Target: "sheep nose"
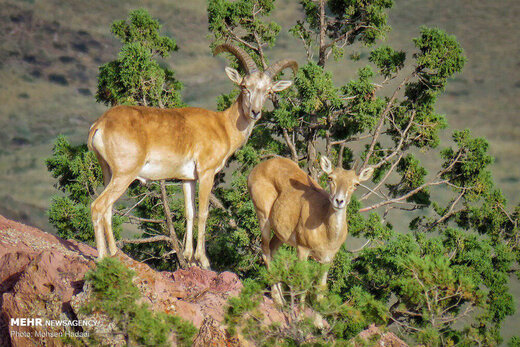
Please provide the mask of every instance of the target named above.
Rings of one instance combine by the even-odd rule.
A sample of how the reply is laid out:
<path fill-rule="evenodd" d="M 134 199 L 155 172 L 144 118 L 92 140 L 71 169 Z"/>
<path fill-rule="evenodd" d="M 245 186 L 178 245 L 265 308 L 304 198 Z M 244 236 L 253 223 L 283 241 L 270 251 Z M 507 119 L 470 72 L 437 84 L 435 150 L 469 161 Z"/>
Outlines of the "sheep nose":
<path fill-rule="evenodd" d="M 254 119 L 255 117 L 255 119 L 259 117 L 260 113 L 260 111 L 258 111 L 252 110 L 251 112 L 253 116 Z"/>

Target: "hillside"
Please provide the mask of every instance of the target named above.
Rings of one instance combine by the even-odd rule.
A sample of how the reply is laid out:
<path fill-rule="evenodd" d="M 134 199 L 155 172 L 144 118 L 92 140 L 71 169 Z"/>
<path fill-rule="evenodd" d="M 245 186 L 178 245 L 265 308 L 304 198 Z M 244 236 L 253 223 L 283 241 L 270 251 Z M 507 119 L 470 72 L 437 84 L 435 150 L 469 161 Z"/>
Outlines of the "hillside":
<path fill-rule="evenodd" d="M 0 12 L 0 77 L 3 82 L 0 88 L 0 212 L 35 226 L 47 226 L 44 213 L 55 190 L 52 186 L 53 181 L 45 169 L 44 159 L 50 155 L 53 140 L 57 134 L 66 134 L 76 143 L 84 142 L 88 127 L 107 108 L 95 102 L 97 66 L 115 58 L 120 45 L 109 33 L 110 23 L 117 19 L 125 18 L 130 10 L 143 5 L 140 1 L 107 1 L 2 0 Z M 453 80 L 440 102 L 439 111 L 447 114 L 451 126 L 458 128 L 469 127 L 478 135 L 487 137 L 491 143 L 491 153 L 496 156 L 495 179 L 511 200 L 516 201 L 514 191 L 520 179 L 520 167 L 514 159 L 520 157 L 520 119 L 518 115 L 520 82 L 518 54 L 520 29 L 515 24 L 520 11 L 520 2 L 501 3 L 489 0 L 476 3 L 469 0 L 426 2 L 415 0 L 403 0 L 396 3 L 389 16 L 393 30 L 388 36 L 387 43 L 401 49 L 409 49 L 420 25 L 438 26 L 457 36 L 465 50 L 468 60 L 463 74 Z M 176 39 L 180 49 L 164 62 L 174 68 L 184 85 L 183 98 L 190 105 L 215 108 L 215 97 L 230 89 L 231 85 L 223 72 L 224 59 L 212 57 L 208 48 L 207 23 L 204 1 L 176 2 L 157 0 L 145 2 L 145 7 L 164 24 L 163 32 Z M 297 42 L 286 31 L 301 15 L 296 1 L 281 0 L 273 18 L 284 26 L 275 48 L 268 54 L 273 59 L 290 56 L 304 62 L 304 53 Z M 339 86 L 355 76 L 355 70 L 366 63 L 366 47 L 352 47 L 361 53 L 362 60 L 357 63 L 344 59 L 331 66 Z"/>

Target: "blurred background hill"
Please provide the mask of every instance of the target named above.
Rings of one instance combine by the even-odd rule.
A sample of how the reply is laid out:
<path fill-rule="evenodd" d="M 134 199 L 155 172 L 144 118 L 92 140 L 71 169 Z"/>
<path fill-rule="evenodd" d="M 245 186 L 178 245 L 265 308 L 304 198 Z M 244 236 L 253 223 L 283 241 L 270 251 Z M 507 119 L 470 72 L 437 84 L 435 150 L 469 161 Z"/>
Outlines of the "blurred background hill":
<path fill-rule="evenodd" d="M 207 28 L 206 5 L 204 0 L 180 1 L 152 0 L 144 1 L 92 0 L 87 2 L 78 0 L 2 0 L 0 10 L 0 118 L 0 214 L 49 230 L 44 213 L 54 192 L 52 179 L 45 168 L 44 159 L 50 155 L 54 138 L 61 133 L 70 137 L 74 143 L 84 143 L 91 123 L 105 111 L 106 107 L 95 102 L 97 67 L 115 57 L 121 45 L 108 31 L 113 20 L 125 18 L 130 10 L 143 6 L 163 24 L 162 32 L 176 39 L 180 50 L 163 62 L 173 68 L 184 85 L 183 98 L 189 105 L 215 108 L 215 97 L 232 88 L 223 71 L 224 59 L 211 57 Z M 399 49 L 411 49 L 411 39 L 416 36 L 420 25 L 437 26 L 458 37 L 469 59 L 463 73 L 451 82 L 440 102 L 439 111 L 447 114 L 451 128 L 471 128 L 475 134 L 486 137 L 491 142 L 491 152 L 496 158 L 494 173 L 499 186 L 510 200 L 516 201 L 514 191 L 520 179 L 520 145 L 520 120 L 518 116 L 520 83 L 519 28 L 516 24 L 520 13 L 520 1 L 435 1 L 403 0 L 397 2 L 389 14 L 391 30 L 385 43 Z M 302 15 L 297 1 L 281 0 L 274 17 L 283 27 L 278 43 L 269 53 L 271 60 L 291 56 L 303 62 L 305 57 L 297 41 L 286 32 Z M 331 66 L 339 86 L 355 76 L 356 69 L 366 64 L 367 48 L 355 46 L 350 53 L 359 53 L 362 59 L 356 63 L 345 57 Z"/>

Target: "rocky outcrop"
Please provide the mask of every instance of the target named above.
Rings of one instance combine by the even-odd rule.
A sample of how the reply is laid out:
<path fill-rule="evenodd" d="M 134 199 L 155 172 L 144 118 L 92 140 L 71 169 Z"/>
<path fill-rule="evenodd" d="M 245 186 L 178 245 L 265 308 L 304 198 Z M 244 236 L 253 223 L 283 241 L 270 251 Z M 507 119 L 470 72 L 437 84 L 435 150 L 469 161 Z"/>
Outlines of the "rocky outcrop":
<path fill-rule="evenodd" d="M 9 341 L 15 346 L 28 346 L 35 345 L 35 341 L 52 346 L 61 344 L 61 340 L 44 335 L 55 330 L 38 326 L 23 326 L 25 322 L 19 322 L 20 326 L 11 325 L 11 319 L 48 317 L 50 319 L 69 319 L 73 314 L 70 303 L 73 296 L 82 290 L 84 273 L 94 265 L 95 250 L 87 246 L 73 241 L 64 241 L 52 235 L 31 227 L 8 220 L 0 215 L 0 321 L 2 345 L 8 345 Z"/>
<path fill-rule="evenodd" d="M 209 346 L 216 347 L 233 347 L 241 345 L 238 338 L 232 337 L 229 336 L 223 327 L 212 318 L 208 316 L 205 318 L 197 336 L 193 342 L 193 347 L 205 347 Z"/>
<path fill-rule="evenodd" d="M 370 346 L 393 347 L 408 347 L 408 344 L 407 344 L 393 333 L 392 332 L 384 331 L 372 324 L 366 329 L 358 334 L 356 338 L 351 341 L 353 346 L 357 347 Z"/>
<path fill-rule="evenodd" d="M 0 346 L 66 346 L 65 336 L 79 336 L 86 331 L 107 332 L 111 329 L 106 317 L 84 317 L 79 309 L 88 297 L 89 291 L 83 280 L 85 273 L 95 266 L 96 250 L 89 246 L 73 240 L 64 240 L 43 231 L 0 217 Z M 251 345 L 248 341 L 229 336 L 222 325 L 228 298 L 239 294 L 242 284 L 237 276 L 230 272 L 218 273 L 194 267 L 174 272 L 157 272 L 145 264 L 138 262 L 120 252 L 115 256 L 136 273 L 134 282 L 140 290 L 143 300 L 149 303 L 154 310 L 177 315 L 193 323 L 200 330 L 194 341 L 194 346 L 246 346 Z M 360 340 L 382 346 L 407 346 L 391 332 L 383 332 L 372 325 L 351 342 L 356 346 Z M 40 318 L 57 321 L 75 321 L 85 319 L 105 320 L 101 328 L 51 327 L 22 321 L 23 318 Z M 266 324 L 277 322 L 283 325 L 287 318 L 277 309 L 270 298 L 265 296 L 260 306 Z M 125 345 L 124 341 L 111 340 L 110 345 Z M 18 319 L 18 324 L 11 324 L 11 319 Z M 95 329 L 109 329 L 104 331 Z"/>
<path fill-rule="evenodd" d="M 48 327 L 11 325 L 11 318 L 42 318 L 57 320 L 78 320 L 78 309 L 86 298 L 83 279 L 86 272 L 95 265 L 96 250 L 89 246 L 72 240 L 63 240 L 46 232 L 0 217 L 0 335 L 1 345 L 27 346 L 44 344 L 50 346 L 62 345 L 63 339 L 52 334 L 64 330 L 59 328 L 53 329 Z M 135 261 L 121 252 L 116 257 L 137 273 L 134 282 L 139 288 L 143 297 L 154 309 L 177 315 L 192 322 L 201 331 L 196 340 L 199 345 L 203 345 L 210 338 L 215 346 L 228 346 L 239 344 L 227 335 L 222 327 L 227 298 L 240 292 L 242 285 L 236 274 L 228 272 L 218 273 L 194 267 L 174 272 L 157 272 L 145 264 Z M 262 306 L 266 313 L 267 323 L 284 320 L 284 316 L 277 310 L 270 299 L 265 298 Z M 71 333 L 79 333 L 73 329 L 67 329 Z"/>

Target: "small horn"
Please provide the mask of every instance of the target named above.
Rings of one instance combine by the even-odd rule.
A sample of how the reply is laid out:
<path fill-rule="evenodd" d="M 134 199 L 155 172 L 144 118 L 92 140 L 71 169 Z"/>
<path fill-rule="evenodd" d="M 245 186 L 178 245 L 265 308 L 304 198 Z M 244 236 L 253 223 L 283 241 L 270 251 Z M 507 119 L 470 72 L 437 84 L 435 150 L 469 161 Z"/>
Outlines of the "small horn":
<path fill-rule="evenodd" d="M 359 161 L 360 160 L 356 159 L 353 165 L 352 170 L 353 170 L 357 173 L 359 169 Z"/>
<path fill-rule="evenodd" d="M 231 44 L 227 43 L 219 45 L 214 49 L 213 54 L 215 56 L 220 53 L 226 51 L 233 54 L 239 61 L 241 65 L 245 70 L 248 75 L 259 70 L 256 64 L 253 60 L 248 53 L 241 48 Z"/>
<path fill-rule="evenodd" d="M 287 68 L 292 68 L 294 74 L 296 74 L 298 70 L 298 65 L 296 61 L 291 59 L 283 59 L 278 61 L 269 67 L 265 72 L 265 74 L 271 78 L 275 77 L 275 76 L 283 70 Z"/>
<path fill-rule="evenodd" d="M 340 147 L 340 149 L 338 157 L 337 167 L 343 167 L 343 157 L 345 146 L 345 142 L 343 142 Z"/>

